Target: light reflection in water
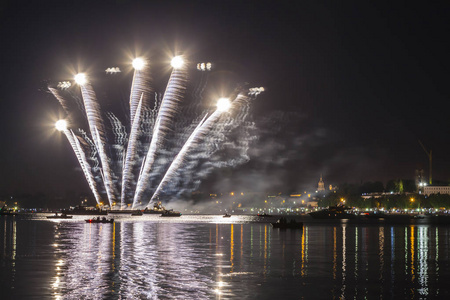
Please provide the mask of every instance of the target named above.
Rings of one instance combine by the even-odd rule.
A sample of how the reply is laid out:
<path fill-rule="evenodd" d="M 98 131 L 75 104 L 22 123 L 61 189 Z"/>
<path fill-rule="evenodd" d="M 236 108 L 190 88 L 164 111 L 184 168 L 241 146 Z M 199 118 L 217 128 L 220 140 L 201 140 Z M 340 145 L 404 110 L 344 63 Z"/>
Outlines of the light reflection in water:
<path fill-rule="evenodd" d="M 410 246 L 411 252 L 410 250 L 411 256 L 410 268 L 411 270 L 411 281 L 414 282 L 415 278 L 415 249 L 414 251 L 415 244 L 415 240 L 414 227 L 412 224 L 410 227 Z"/>
<path fill-rule="evenodd" d="M 435 234 L 435 245 L 436 243 L 435 250 L 435 270 L 436 281 L 439 281 L 439 229 L 437 226 L 435 229 L 436 233 Z"/>
<path fill-rule="evenodd" d="M 379 279 L 381 283 L 383 282 L 384 278 L 383 279 L 384 261 L 384 246 L 385 240 L 384 231 L 384 227 L 379 227 L 378 232 L 379 230 L 379 235 L 378 239 L 379 243 L 379 257 L 380 261 L 379 274 Z M 381 287 L 379 288 L 382 288 L 382 284 Z"/>
<path fill-rule="evenodd" d="M 354 263 L 355 267 L 354 268 L 354 280 L 357 281 L 358 277 L 358 227 L 355 227 L 355 252 Z M 354 290 L 356 296 L 358 292 L 358 288 L 356 284 Z"/>
<path fill-rule="evenodd" d="M 267 263 L 268 265 L 267 256 L 267 225 L 265 225 L 264 228 L 264 275 L 268 274 L 267 273 Z"/>
<path fill-rule="evenodd" d="M 14 225 L 9 218 L 7 222 L 0 221 L 0 229 L 4 236 L 0 241 L 1 275 L 8 274 L 8 284 L 17 286 L 23 278 L 32 278 L 35 273 L 24 270 L 27 255 L 35 252 L 41 255 L 47 251 L 48 265 L 43 264 L 39 271 L 49 273 L 46 279 L 42 279 L 46 289 L 34 290 L 33 296 L 48 299 L 204 299 L 275 298 L 280 295 L 287 299 L 302 295 L 306 298 L 337 299 L 387 298 L 392 299 L 426 298 L 430 299 L 442 296 L 438 291 L 446 291 L 450 270 L 439 266 L 449 264 L 448 228 L 422 225 L 384 225 L 356 226 L 350 223 L 305 225 L 302 230 L 284 230 L 274 229 L 268 224 L 184 224 L 128 221 L 121 221 L 114 224 L 89 224 L 70 221 L 52 224 L 47 234 L 52 238 L 45 239 L 45 247 L 40 248 L 28 239 L 21 239 L 22 222 Z M 22 245 L 33 245 L 33 250 L 24 256 Z M 17 281 L 11 282 L 13 263 Z M 27 298 L 18 296 L 13 299 Z"/>
<path fill-rule="evenodd" d="M 253 258 L 253 225 L 250 229 L 250 257 Z"/>
<path fill-rule="evenodd" d="M 428 296 L 428 241 L 429 243 L 428 236 L 428 227 L 423 226 L 418 228 L 419 229 L 418 234 L 418 243 L 417 247 L 418 259 L 418 279 L 420 287 L 419 292 L 421 296 Z"/>
<path fill-rule="evenodd" d="M 232 223 L 231 225 L 230 242 L 230 259 L 231 267 L 230 272 L 232 273 L 234 270 L 234 227 Z"/>
<path fill-rule="evenodd" d="M 391 284 L 391 294 L 393 294 L 395 274 L 395 267 L 394 267 L 396 262 L 395 257 L 396 250 L 395 243 L 395 231 L 393 226 L 391 226 L 390 229 L 390 233 L 391 237 L 390 241 L 391 253 L 391 262 L 390 266 Z"/>
<path fill-rule="evenodd" d="M 240 247 L 241 245 L 240 250 L 241 250 L 240 255 L 241 266 L 242 268 L 243 260 L 243 250 L 244 240 L 243 242 L 244 237 L 243 224 L 241 224 L 241 232 Z"/>
<path fill-rule="evenodd" d="M 12 244 L 11 261 L 12 269 L 11 276 L 11 280 L 14 284 L 16 280 L 16 264 L 17 244 L 17 223 L 15 217 L 16 216 L 13 216 L 12 229 Z"/>
<path fill-rule="evenodd" d="M 407 275 L 409 274 L 408 269 L 408 263 L 407 265 L 409 249 L 408 246 L 408 227 L 405 227 L 404 238 L 405 236 L 404 245 L 404 255 L 405 265 L 404 263 L 405 269 L 405 275 Z"/>
<path fill-rule="evenodd" d="M 345 223 L 342 228 L 342 281 L 341 294 L 341 298 L 345 298 L 346 280 L 346 266 L 347 268 L 346 261 L 347 250 L 346 247 L 346 229 L 347 227 Z"/>
<path fill-rule="evenodd" d="M 337 262 L 337 253 L 336 240 L 337 242 L 336 233 L 336 227 L 333 227 L 333 280 L 336 280 Z"/>
<path fill-rule="evenodd" d="M 4 223 L 0 225 L 3 227 L 3 238 L 0 242 L 4 244 L 2 244 L 0 259 L 0 270 L 6 270 L 5 274 L 0 273 L 0 294 L 0 298 L 9 297 L 7 292 L 5 296 L 5 292 L 1 288 L 4 285 L 11 289 L 17 289 L 17 285 L 20 278 L 17 275 L 16 265 L 17 253 L 17 224 L 15 216 L 0 216 L 0 218 L 4 219 Z"/>
<path fill-rule="evenodd" d="M 308 272 L 307 273 L 308 253 L 308 227 L 304 226 L 302 230 L 301 247 L 301 276 L 303 277 L 307 276 Z M 283 252 L 285 247 L 283 243 Z"/>
<path fill-rule="evenodd" d="M 216 224 L 216 249 L 218 249 L 219 245 L 219 224 Z"/>

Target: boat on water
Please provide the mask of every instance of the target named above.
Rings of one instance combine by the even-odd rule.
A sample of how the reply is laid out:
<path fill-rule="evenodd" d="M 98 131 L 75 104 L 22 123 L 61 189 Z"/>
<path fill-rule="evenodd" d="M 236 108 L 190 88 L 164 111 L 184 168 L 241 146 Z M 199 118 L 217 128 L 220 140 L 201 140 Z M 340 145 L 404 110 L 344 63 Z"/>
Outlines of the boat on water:
<path fill-rule="evenodd" d="M 173 211 L 172 209 L 170 210 L 166 210 L 162 213 L 160 217 L 180 217 L 181 215 L 181 213 L 176 211 Z"/>
<path fill-rule="evenodd" d="M 374 211 L 376 212 L 368 212 L 364 213 L 364 217 L 368 218 L 369 219 L 384 219 L 389 218 L 389 214 L 387 214 L 383 212 L 379 211 Z"/>
<path fill-rule="evenodd" d="M 132 212 L 131 215 L 134 216 L 142 216 L 143 214 L 144 213 L 140 210 L 139 210 Z"/>
<path fill-rule="evenodd" d="M 99 217 L 96 218 L 88 219 L 85 220 L 86 223 L 113 223 L 114 221 L 114 219 L 110 218 L 112 219 L 106 219 L 106 217 L 101 218 Z"/>
<path fill-rule="evenodd" d="M 348 211 L 352 208 L 341 205 L 336 205 L 338 206 L 331 206 L 326 209 L 309 213 L 310 216 L 317 219 L 352 219 L 356 218 L 356 215 Z"/>
<path fill-rule="evenodd" d="M 288 229 L 301 229 L 303 228 L 303 224 L 302 222 L 298 222 L 293 219 L 292 219 L 289 221 L 287 221 L 287 219 L 283 217 L 282 217 L 274 223 L 271 223 L 271 224 L 273 228 Z"/>
<path fill-rule="evenodd" d="M 260 217 L 272 217 L 272 215 L 265 213 L 258 213 L 257 216 Z"/>
<path fill-rule="evenodd" d="M 55 213 L 54 215 L 48 216 L 47 215 L 47 219 L 71 219 L 73 216 L 65 214 L 66 213 L 60 213 L 62 214 Z"/>
<path fill-rule="evenodd" d="M 425 219 L 425 216 L 422 214 L 416 214 L 411 217 L 414 219 Z"/>
<path fill-rule="evenodd" d="M 231 214 L 225 213 L 223 216 L 223 218 L 227 218 L 231 217 Z"/>
<path fill-rule="evenodd" d="M 152 209 L 146 208 L 142 211 L 145 214 L 161 214 L 165 212 L 166 210 L 164 206 L 163 207 L 160 201 L 156 202 L 155 202 L 153 207 Z"/>
<path fill-rule="evenodd" d="M 102 209 L 92 207 L 92 208 L 82 205 L 78 205 L 78 206 L 67 208 L 69 209 L 63 209 L 62 212 L 63 213 L 70 215 L 107 215 L 107 211 L 105 210 L 100 210 Z"/>

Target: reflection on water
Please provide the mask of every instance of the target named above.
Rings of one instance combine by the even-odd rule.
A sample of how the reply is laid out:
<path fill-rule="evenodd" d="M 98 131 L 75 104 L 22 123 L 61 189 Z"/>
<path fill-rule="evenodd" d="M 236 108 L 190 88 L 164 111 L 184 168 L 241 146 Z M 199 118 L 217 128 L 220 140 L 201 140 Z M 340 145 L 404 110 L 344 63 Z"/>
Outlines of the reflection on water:
<path fill-rule="evenodd" d="M 84 223 L 82 219 L 56 222 L 5 217 L 0 218 L 1 246 L 0 272 L 2 299 L 29 298 L 43 299 L 207 299 L 258 298 L 267 299 L 284 297 L 297 298 L 372 298 L 431 299 L 448 297 L 448 283 L 450 278 L 449 257 L 449 239 L 450 227 L 437 227 L 433 225 L 352 224 L 343 222 L 305 224 L 302 230 L 275 230 L 267 223 L 258 223 L 234 216 L 235 221 L 227 223 L 197 222 L 162 222 L 158 219 L 127 219 L 111 224 Z"/>

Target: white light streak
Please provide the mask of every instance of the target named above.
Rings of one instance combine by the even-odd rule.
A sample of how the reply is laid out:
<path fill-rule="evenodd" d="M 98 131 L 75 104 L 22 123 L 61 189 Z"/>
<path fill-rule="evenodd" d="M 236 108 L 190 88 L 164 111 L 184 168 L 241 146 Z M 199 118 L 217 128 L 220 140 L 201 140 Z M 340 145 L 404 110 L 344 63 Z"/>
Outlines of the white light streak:
<path fill-rule="evenodd" d="M 174 67 L 167 86 L 158 114 L 153 132 L 153 134 L 149 149 L 145 159 L 145 164 L 144 164 L 136 186 L 135 196 L 133 203 L 133 209 L 137 202 L 141 202 L 142 194 L 147 187 L 150 173 L 157 155 L 157 151 L 162 144 L 167 132 L 171 130 L 174 117 L 178 110 L 178 104 L 183 98 L 186 87 L 185 87 L 187 80 L 187 72 L 183 69 Z"/>
<path fill-rule="evenodd" d="M 106 196 L 110 205 L 119 202 L 121 208 L 128 206 L 146 206 L 157 197 L 165 195 L 175 195 L 194 190 L 207 175 L 215 168 L 236 166 L 249 160 L 247 153 L 250 143 L 256 138 L 250 133 L 254 131 L 254 123 L 246 121 L 249 114 L 249 104 L 264 88 L 252 88 L 240 94 L 232 101 L 226 98 L 218 100 L 215 112 L 200 111 L 205 87 L 209 77 L 207 73 L 201 75 L 200 84 L 193 90 L 192 97 L 196 102 L 181 106 L 187 84 L 187 70 L 182 56 L 177 56 L 172 61 L 173 70 L 164 93 L 162 97 L 153 90 L 149 64 L 143 59 L 133 61 L 134 72 L 130 95 L 130 120 L 129 133 L 118 117 L 107 111 L 111 132 L 107 134 L 100 105 L 86 75 L 82 73 L 76 75 L 75 80 L 81 88 L 81 98 L 74 94 L 73 90 L 63 91 L 71 86 L 69 82 L 59 82 L 58 89 L 49 87 L 49 91 L 54 95 L 66 112 L 66 120 L 71 126 L 81 118 L 69 110 L 78 107 L 85 115 L 89 128 L 87 132 L 82 129 L 75 131 L 69 130 L 67 123 L 59 122 L 56 127 L 65 134 L 75 153 L 91 190 L 99 205 Z M 213 66 L 210 62 L 197 63 L 197 69 L 203 72 L 210 71 Z M 105 70 L 108 75 L 122 72 L 118 67 L 112 67 Z M 152 197 L 144 199 L 145 194 L 154 190 Z M 64 97 L 69 96 L 76 102 L 70 104 Z M 233 153 L 233 156 L 225 157 L 222 153 Z M 154 105 L 149 106 L 151 99 L 155 99 Z M 115 175 L 115 171 L 121 172 L 121 177 Z M 237 126 L 243 126 L 242 130 L 236 131 Z M 116 202 L 116 198 L 120 192 L 120 199 Z M 171 143 L 166 143 L 169 137 Z"/>
<path fill-rule="evenodd" d="M 163 187 L 176 175 L 177 171 L 185 160 L 187 155 L 191 149 L 195 147 L 199 144 L 206 134 L 210 132 L 212 128 L 224 112 L 228 111 L 231 106 L 231 101 L 227 98 L 220 98 L 218 102 L 218 107 L 216 111 L 212 114 L 205 121 L 206 115 L 203 119 L 192 133 L 184 145 L 171 164 L 153 195 L 149 203 L 149 205 L 158 197 Z M 237 109 L 242 103 L 244 96 L 240 95 L 236 99 L 233 103 L 234 104 L 234 109 Z"/>
<path fill-rule="evenodd" d="M 126 156 L 124 162 L 122 181 L 121 203 L 121 207 L 125 207 L 126 205 L 127 190 L 129 190 L 132 173 L 131 173 L 137 149 L 136 150 L 137 144 L 137 140 L 139 132 L 138 130 L 139 128 L 141 115 L 142 105 L 142 95 L 137 108 L 136 116 L 132 125 L 129 138 L 128 145 L 126 152 Z"/>
<path fill-rule="evenodd" d="M 102 167 L 104 172 L 105 181 L 105 186 L 109 202 L 111 206 L 113 202 L 116 202 L 114 191 L 114 188 L 112 180 L 112 172 L 110 166 L 110 162 L 107 156 L 103 145 L 105 144 L 105 132 L 103 122 L 100 111 L 100 106 L 96 99 L 96 95 L 89 83 L 84 83 L 86 84 L 80 85 L 82 96 L 85 106 L 88 122 L 93 139 L 95 145 L 98 151 Z"/>

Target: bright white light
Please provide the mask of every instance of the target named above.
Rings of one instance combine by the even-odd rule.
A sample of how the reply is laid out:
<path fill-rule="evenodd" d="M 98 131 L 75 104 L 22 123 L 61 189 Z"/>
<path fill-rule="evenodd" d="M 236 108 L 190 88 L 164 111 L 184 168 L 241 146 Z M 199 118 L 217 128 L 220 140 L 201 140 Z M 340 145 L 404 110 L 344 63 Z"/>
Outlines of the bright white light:
<path fill-rule="evenodd" d="M 71 85 L 72 84 L 68 81 L 62 81 L 64 82 L 59 82 L 57 86 L 59 88 L 63 90 L 69 88 Z"/>
<path fill-rule="evenodd" d="M 58 120 L 55 124 L 56 129 L 59 131 L 63 131 L 67 129 L 67 124 L 66 120 Z"/>
<path fill-rule="evenodd" d="M 177 56 L 173 58 L 171 62 L 171 66 L 176 69 L 181 68 L 183 66 L 184 62 L 183 58 L 181 56 Z"/>
<path fill-rule="evenodd" d="M 145 61 L 141 58 L 135 58 L 132 63 L 133 68 L 137 70 L 141 70 L 143 69 L 145 65 Z"/>
<path fill-rule="evenodd" d="M 80 85 L 84 85 L 87 81 L 86 75 L 83 73 L 78 73 L 74 78 L 76 83 Z"/>
<path fill-rule="evenodd" d="M 220 111 L 226 111 L 230 108 L 231 104 L 231 103 L 228 98 L 220 98 L 217 103 L 217 109 Z"/>
<path fill-rule="evenodd" d="M 120 68 L 118 67 L 112 67 L 108 68 L 104 71 L 108 74 L 112 74 L 121 72 Z"/>
<path fill-rule="evenodd" d="M 202 62 L 197 64 L 197 70 L 202 71 L 211 71 L 212 67 L 212 63 L 210 62 Z"/>
<path fill-rule="evenodd" d="M 250 88 L 249 90 L 249 94 L 251 95 L 255 95 L 255 96 L 260 94 L 261 93 L 265 91 L 264 87 L 256 87 L 254 88 Z"/>

